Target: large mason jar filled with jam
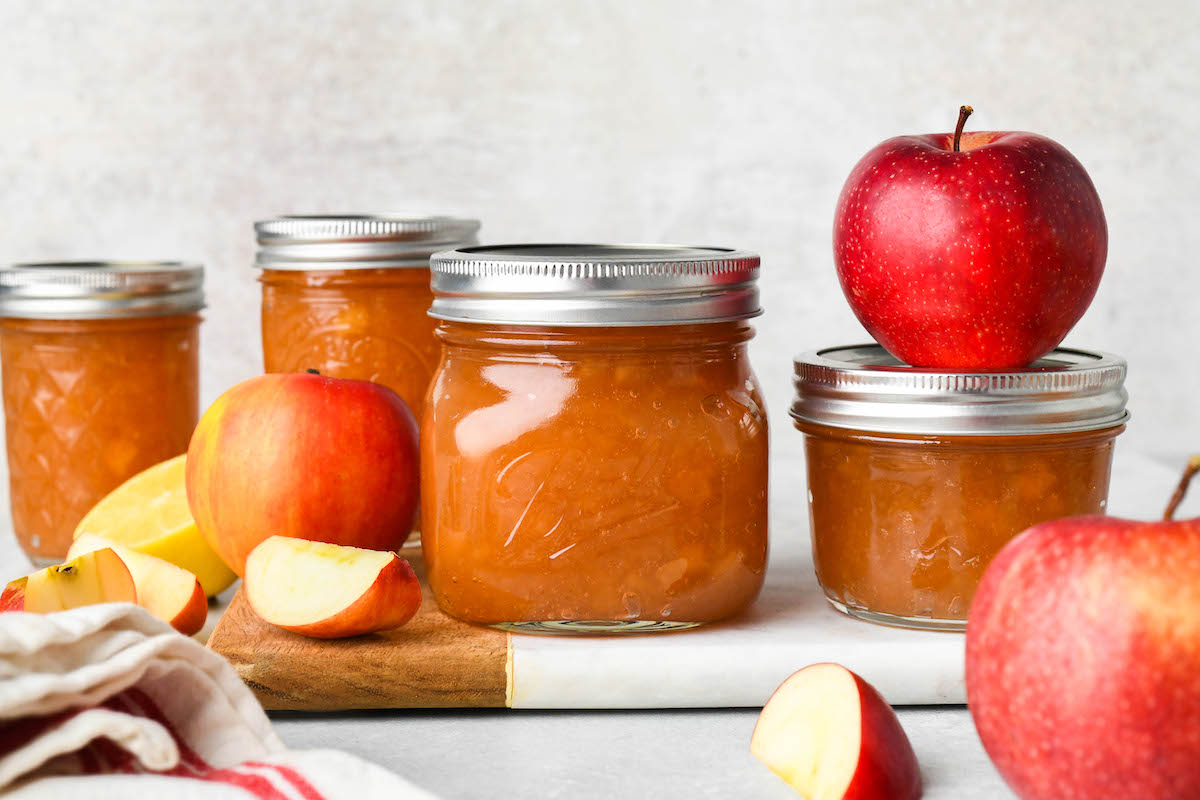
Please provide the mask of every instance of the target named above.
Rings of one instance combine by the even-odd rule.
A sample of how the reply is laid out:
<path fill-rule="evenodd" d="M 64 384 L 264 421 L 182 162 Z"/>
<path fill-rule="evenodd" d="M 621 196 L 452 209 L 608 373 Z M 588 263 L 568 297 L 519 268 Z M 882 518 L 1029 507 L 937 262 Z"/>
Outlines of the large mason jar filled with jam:
<path fill-rule="evenodd" d="M 61 562 L 69 548 L 75 526 L 97 501 L 133 475 L 159 462 L 185 452 L 198 415 L 198 330 L 203 303 L 201 266 L 181 263 L 71 262 L 14 265 L 0 270 L 0 347 L 12 521 L 17 540 L 29 558 L 39 565 Z"/>
<path fill-rule="evenodd" d="M 767 560 L 767 419 L 760 389 L 747 357 L 751 318 L 760 313 L 756 283 L 760 259 L 751 253 L 713 248 L 648 246 L 519 245 L 463 248 L 433 257 L 433 316 L 439 320 L 442 359 L 429 393 L 421 432 L 422 542 L 430 584 L 440 608 L 458 619 L 526 632 L 596 632 L 655 631 L 690 627 L 732 616 L 751 604 L 761 589 Z"/>
<path fill-rule="evenodd" d="M 962 630 L 981 575 L 997 552 L 1018 533 L 1035 524 L 1063 517 L 1105 513 L 1114 441 L 1127 422 L 1124 360 L 1107 354 L 1060 348 L 1022 371 L 963 372 L 920 369 L 902 365 L 877 345 L 832 348 L 804 354 L 795 360 L 796 397 L 791 412 L 797 428 L 804 433 L 813 554 L 818 581 L 836 609 L 859 618 L 906 627 Z"/>
<path fill-rule="evenodd" d="M 331 216 L 289 216 L 255 223 L 259 248 L 256 263 L 261 270 L 262 298 L 261 320 L 265 371 L 290 372 L 314 369 L 327 376 L 371 381 L 388 386 L 400 395 L 419 421 L 422 403 L 440 353 L 433 331 L 436 322 L 427 315 L 431 303 L 429 257 L 435 251 L 473 243 L 480 224 L 474 220 L 445 217 L 339 215 Z"/>

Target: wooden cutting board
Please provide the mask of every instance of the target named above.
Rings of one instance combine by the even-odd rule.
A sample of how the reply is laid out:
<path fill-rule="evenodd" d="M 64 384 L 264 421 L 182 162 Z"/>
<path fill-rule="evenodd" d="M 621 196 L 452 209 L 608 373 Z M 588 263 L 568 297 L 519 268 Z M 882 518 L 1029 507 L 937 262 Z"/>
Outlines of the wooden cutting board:
<path fill-rule="evenodd" d="M 460 622 L 440 612 L 424 578 L 424 565 L 419 548 L 407 548 L 401 552 L 421 578 L 424 596 L 419 612 L 407 625 L 394 631 L 342 640 L 316 640 L 287 632 L 263 622 L 252 612 L 240 588 L 208 640 L 208 646 L 228 659 L 267 710 L 334 710 L 383 708 L 504 707 L 509 704 L 509 634 Z"/>

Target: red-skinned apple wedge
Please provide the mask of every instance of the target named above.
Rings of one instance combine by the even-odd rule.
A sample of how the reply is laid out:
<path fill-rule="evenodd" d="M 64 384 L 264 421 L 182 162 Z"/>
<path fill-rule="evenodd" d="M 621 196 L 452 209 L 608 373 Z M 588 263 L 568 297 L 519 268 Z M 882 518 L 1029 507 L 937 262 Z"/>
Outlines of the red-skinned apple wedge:
<path fill-rule="evenodd" d="M 24 597 L 28 578 L 24 576 L 13 580 L 8 583 L 0 595 L 0 613 L 7 611 L 24 611 Z"/>
<path fill-rule="evenodd" d="M 252 610 L 266 622 L 294 633 L 316 638 L 342 638 L 401 627 L 414 616 L 421 604 L 421 587 L 409 564 L 394 553 L 341 546 L 288 537 L 274 536 L 259 544 L 247 558 L 244 579 L 246 598 Z"/>
<path fill-rule="evenodd" d="M 133 578 L 137 593 L 138 604 L 182 633 L 189 636 L 198 632 L 206 622 L 208 607 L 207 596 L 197 578 L 191 573 L 162 559 L 110 543 L 106 540 L 89 534 L 83 534 L 74 541 L 67 555 L 67 559 L 108 547 L 121 558 Z"/>
<path fill-rule="evenodd" d="M 751 740 L 751 753 L 808 800 L 916 800 L 922 795 L 922 782 L 916 757 L 894 711 L 873 687 L 856 674 L 837 664 L 813 664 L 793 674 L 777 689 L 762 710 Z"/>
<path fill-rule="evenodd" d="M 398 394 L 381 385 L 363 381 L 335 379 L 307 373 L 263 375 L 238 384 L 223 394 L 203 415 L 192 437 L 186 461 L 186 486 L 189 506 L 200 532 L 220 557 L 241 576 L 248 553 L 270 535 L 281 535 L 378 550 L 398 550 L 411 532 L 418 496 L 417 425 L 411 413 Z"/>
<path fill-rule="evenodd" d="M 1083 165 L 1065 148 L 1044 136 L 1021 132 L 961 132 L 970 108 L 963 106 L 956 133 L 901 136 L 887 140 L 868 152 L 851 171 L 839 198 L 834 221 L 834 258 L 842 288 L 855 314 L 873 337 L 899 360 L 918 367 L 969 369 L 1019 368 L 1028 365 L 1057 346 L 1090 305 L 1102 275 L 1107 255 L 1107 227 L 1099 196 Z"/>
<path fill-rule="evenodd" d="M 1024 800 L 1067 800 L 1071 798 L 1136 798 L 1140 800 L 1174 800 L 1200 797 L 1200 519 L 1172 520 L 1189 480 L 1200 470 L 1200 458 L 1193 458 L 1161 522 L 1143 522 L 1098 516 L 1063 519 L 1038 525 L 1024 532 L 1002 549 L 985 573 L 969 613 L 966 648 L 966 684 L 969 707 L 985 749 L 1014 792 Z"/>
<path fill-rule="evenodd" d="M 23 596 L 20 609 L 11 608 L 7 610 L 21 610 L 34 613 L 49 613 L 89 605 L 110 602 L 137 602 L 136 586 L 126 565 L 112 549 L 105 548 L 84 554 L 62 564 L 46 568 L 10 583 L 4 594 L 10 598 L 9 603 L 15 603 L 16 585 L 24 581 Z"/>

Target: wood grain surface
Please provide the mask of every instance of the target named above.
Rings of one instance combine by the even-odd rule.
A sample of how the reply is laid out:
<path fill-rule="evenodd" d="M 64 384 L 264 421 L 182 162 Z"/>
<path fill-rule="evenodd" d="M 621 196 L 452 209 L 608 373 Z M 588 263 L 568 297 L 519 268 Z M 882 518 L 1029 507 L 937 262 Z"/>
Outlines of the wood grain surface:
<path fill-rule="evenodd" d="M 316 640 L 293 634 L 265 623 L 252 612 L 240 589 L 208 640 L 208 646 L 228 659 L 267 710 L 335 710 L 385 708 L 506 707 L 508 642 L 509 633 L 462 623 L 440 612 L 424 579 L 423 562 L 418 548 L 407 548 L 401 552 L 422 579 L 423 603 L 417 615 L 405 626 L 394 631 L 340 640 Z"/>

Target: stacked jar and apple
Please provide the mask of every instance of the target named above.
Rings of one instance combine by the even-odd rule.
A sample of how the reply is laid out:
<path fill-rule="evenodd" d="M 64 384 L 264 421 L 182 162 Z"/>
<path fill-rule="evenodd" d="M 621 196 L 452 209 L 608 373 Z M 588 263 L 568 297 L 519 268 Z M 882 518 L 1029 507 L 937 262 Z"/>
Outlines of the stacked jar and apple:
<path fill-rule="evenodd" d="M 1028 133 L 963 132 L 964 110 L 956 133 L 898 137 L 881 143 L 861 160 L 846 181 L 835 214 L 834 255 L 841 285 L 854 312 L 879 344 L 820 349 L 796 357 L 793 420 L 805 436 L 814 560 L 819 581 L 833 606 L 856 617 L 908 627 L 962 630 L 980 577 L 1000 549 L 1021 530 L 1046 520 L 1105 511 L 1114 439 L 1127 422 L 1124 360 L 1105 353 L 1058 347 L 1093 298 L 1106 260 L 1107 232 L 1099 197 L 1083 167 L 1065 148 L 1046 138 Z"/>

